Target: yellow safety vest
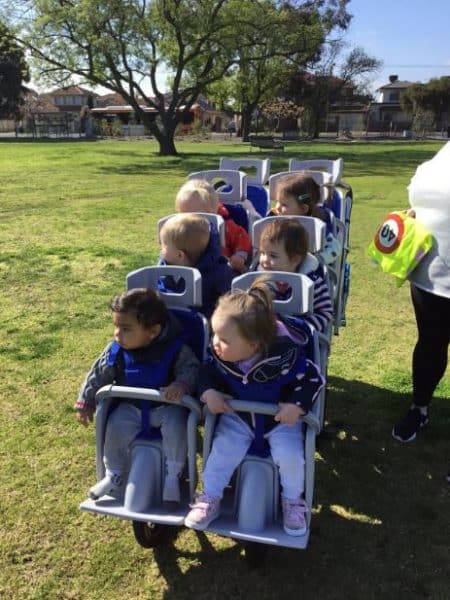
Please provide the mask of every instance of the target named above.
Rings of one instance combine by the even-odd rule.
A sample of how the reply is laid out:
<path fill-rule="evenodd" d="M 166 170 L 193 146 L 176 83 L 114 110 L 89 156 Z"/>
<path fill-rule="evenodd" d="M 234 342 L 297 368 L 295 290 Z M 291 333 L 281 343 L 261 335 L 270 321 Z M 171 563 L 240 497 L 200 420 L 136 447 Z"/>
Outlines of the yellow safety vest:
<path fill-rule="evenodd" d="M 377 231 L 367 250 L 368 255 L 380 266 L 383 272 L 393 275 L 397 278 L 397 284 L 400 286 L 434 244 L 432 235 L 417 219 L 407 216 L 405 211 L 394 211 L 387 215 L 384 221 Z"/>

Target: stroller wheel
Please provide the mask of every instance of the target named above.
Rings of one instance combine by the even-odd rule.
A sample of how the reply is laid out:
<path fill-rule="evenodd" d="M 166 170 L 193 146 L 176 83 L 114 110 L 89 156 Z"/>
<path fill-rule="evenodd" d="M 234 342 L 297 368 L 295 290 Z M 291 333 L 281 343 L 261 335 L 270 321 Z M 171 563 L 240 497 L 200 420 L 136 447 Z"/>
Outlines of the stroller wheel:
<path fill-rule="evenodd" d="M 145 548 L 150 548 L 163 545 L 170 537 L 174 528 L 164 525 L 150 522 L 132 521 L 134 535 L 138 544 Z"/>
<path fill-rule="evenodd" d="M 245 560 L 250 569 L 258 569 L 264 567 L 265 562 L 267 555 L 268 549 L 268 545 L 252 542 L 247 542 L 244 546 L 244 552 Z"/>

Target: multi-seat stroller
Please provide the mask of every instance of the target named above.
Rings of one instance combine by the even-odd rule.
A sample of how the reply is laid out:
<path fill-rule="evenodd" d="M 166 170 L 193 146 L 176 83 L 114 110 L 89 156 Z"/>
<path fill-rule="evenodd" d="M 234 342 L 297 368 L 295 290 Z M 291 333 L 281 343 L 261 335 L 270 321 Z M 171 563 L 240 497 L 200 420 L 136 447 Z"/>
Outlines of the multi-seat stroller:
<path fill-rule="evenodd" d="M 204 417 L 203 462 L 207 460 L 212 444 L 217 416 L 210 414 L 197 398 L 183 396 L 182 403 L 188 412 L 187 427 L 188 453 L 182 484 L 182 500 L 178 508 L 167 508 L 161 499 L 164 480 L 164 460 L 159 437 L 143 426 L 143 433 L 131 444 L 128 476 L 123 497 L 103 497 L 98 500 L 86 499 L 80 506 L 81 510 L 131 520 L 136 541 L 146 548 L 166 543 L 173 527 L 182 527 L 197 485 L 198 424 Z M 302 536 L 295 537 L 285 534 L 281 523 L 279 477 L 272 459 L 249 454 L 239 467 L 226 491 L 220 516 L 207 527 L 206 531 L 233 538 L 244 544 L 246 556 L 252 562 L 259 561 L 269 545 L 275 545 L 306 549 L 310 535 L 311 511 L 307 516 L 307 532 Z M 201 303 L 201 276 L 197 270 L 187 267 L 159 267 L 140 268 L 127 276 L 126 288 L 143 287 L 158 289 L 159 278 L 168 275 L 184 278 L 185 290 L 179 294 L 161 293 L 168 306 L 185 326 L 187 340 L 201 361 L 205 360 L 209 336 L 208 323 L 199 310 Z M 320 335 L 302 322 L 302 316 L 312 309 L 312 282 L 303 275 L 280 272 L 265 272 L 265 276 L 290 284 L 291 297 L 284 301 L 274 301 L 276 310 L 293 328 L 301 328 L 305 336 L 305 351 L 310 359 L 321 367 L 321 372 L 325 375 L 331 340 L 330 335 Z M 108 416 L 116 403 L 128 398 L 146 403 L 163 401 L 160 391 L 111 385 L 101 389 L 97 394 L 96 433 L 97 476 L 99 480 L 104 476 L 103 447 Z M 324 421 L 325 388 L 321 390 L 311 410 L 303 419 L 305 431 L 305 501 L 312 508 L 314 485 L 314 459 L 316 439 Z M 236 168 L 236 163 L 225 163 L 222 169 L 191 174 L 211 181 L 219 177 L 225 184 L 218 189 L 220 200 L 232 205 L 248 198 L 247 176 Z M 270 204 L 268 187 L 270 163 L 266 162 L 260 170 L 260 179 L 252 184 L 265 191 L 253 205 L 260 217 L 266 217 Z M 251 402 L 242 397 L 230 401 L 235 410 L 275 415 L 278 406 Z M 347 243 L 351 206 L 351 190 L 344 187 L 344 193 L 338 192 L 342 208 L 336 219 L 344 222 L 344 251 Z M 304 221 L 310 235 L 310 251 L 319 251 L 324 237 L 323 224 L 308 222 L 307 216 Z M 256 251 L 261 228 L 254 211 L 247 211 L 248 219 L 247 225 Z M 244 290 L 262 273 L 250 272 L 235 278 L 233 286 Z M 345 303 L 342 298 L 337 304 L 339 312 L 335 317 L 335 332 L 341 322 Z M 342 295 L 344 284 L 336 279 L 337 293 Z M 222 226 L 219 219 L 217 225 L 220 231 Z"/>
<path fill-rule="evenodd" d="M 149 435 L 141 435 L 134 441 L 130 450 L 130 465 L 124 496 L 117 498 L 106 496 L 97 500 L 88 499 L 81 503 L 82 510 L 131 520 L 137 542 L 146 548 L 165 543 L 172 528 L 182 526 L 195 490 L 197 479 L 196 454 L 197 427 L 202 413 L 205 417 L 203 452 L 203 461 L 207 458 L 213 437 L 216 417 L 201 409 L 198 399 L 185 396 L 182 401 L 189 413 L 187 424 L 188 444 L 188 457 L 185 476 L 182 483 L 182 502 L 177 510 L 167 510 L 162 500 L 164 465 L 160 441 Z M 284 533 L 279 516 L 279 484 L 277 470 L 270 459 L 249 455 L 243 462 L 226 494 L 222 516 L 206 530 L 234 538 L 244 543 L 248 560 L 260 559 L 265 545 L 279 545 L 296 548 L 305 548 L 308 542 L 310 518 L 308 516 L 308 531 L 302 536 L 294 538 Z M 156 289 L 159 277 L 170 274 L 184 279 L 186 283 L 185 292 L 179 296 L 168 294 L 166 299 L 169 307 L 190 331 L 187 339 L 199 356 L 204 355 L 207 338 L 207 321 L 193 306 L 201 302 L 200 276 L 196 270 L 185 267 L 145 267 L 127 275 L 127 287 L 149 287 Z M 127 399 L 149 402 L 162 400 L 160 391 L 111 385 L 103 387 L 97 394 L 98 405 L 96 421 L 97 476 L 99 480 L 104 476 L 103 447 L 107 418 L 116 401 Z M 305 436 L 305 499 L 311 507 L 314 483 L 314 462 L 315 438 L 320 429 L 319 418 L 324 395 L 321 391 L 311 412 L 304 418 Z M 288 301 L 276 301 L 276 311 L 288 317 L 294 305 L 296 313 L 310 310 L 312 298 L 312 284 L 306 277 L 294 274 L 273 272 L 270 276 L 288 282 L 292 289 L 292 294 Z M 234 409 L 274 415 L 277 411 L 277 405 L 262 405 L 242 398 L 231 401 Z M 314 361 L 320 361 L 318 338 L 313 331 L 306 329 L 306 353 Z M 233 286 L 245 288 L 257 277 L 259 273 L 248 273 L 235 279 Z"/>

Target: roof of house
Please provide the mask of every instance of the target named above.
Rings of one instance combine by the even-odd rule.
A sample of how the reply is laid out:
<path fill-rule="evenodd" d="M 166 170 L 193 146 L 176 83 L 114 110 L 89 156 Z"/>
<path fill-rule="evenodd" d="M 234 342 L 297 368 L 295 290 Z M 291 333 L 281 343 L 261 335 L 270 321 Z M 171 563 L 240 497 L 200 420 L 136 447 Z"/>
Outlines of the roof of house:
<path fill-rule="evenodd" d="M 412 82 L 406 81 L 402 81 L 396 80 L 398 81 L 388 83 L 388 84 L 381 86 L 378 90 L 390 89 L 403 88 L 407 88 L 415 84 Z"/>
<path fill-rule="evenodd" d="M 121 95 L 116 92 L 110 92 L 105 94 L 96 96 L 96 106 L 98 107 L 119 106 L 127 104 L 125 100 Z"/>
<path fill-rule="evenodd" d="M 96 93 L 80 86 L 66 86 L 68 87 L 59 88 L 46 93 L 51 96 L 59 95 L 57 96 L 68 95 L 72 96 L 76 95 L 80 95 L 84 96 L 88 95 L 97 96 Z"/>

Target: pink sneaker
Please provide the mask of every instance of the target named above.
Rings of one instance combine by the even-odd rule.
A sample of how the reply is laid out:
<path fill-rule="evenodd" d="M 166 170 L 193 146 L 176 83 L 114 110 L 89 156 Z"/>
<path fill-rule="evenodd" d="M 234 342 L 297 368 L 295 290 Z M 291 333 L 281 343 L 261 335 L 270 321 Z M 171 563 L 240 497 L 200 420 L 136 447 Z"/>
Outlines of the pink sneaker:
<path fill-rule="evenodd" d="M 307 530 L 307 525 L 305 515 L 308 511 L 308 507 L 303 499 L 296 500 L 292 500 L 282 497 L 283 526 L 286 533 L 293 536 L 300 536 L 305 534 Z"/>
<path fill-rule="evenodd" d="M 195 503 L 190 505 L 191 509 L 185 519 L 184 524 L 188 527 L 197 530 L 203 530 L 215 519 L 220 515 L 220 506 L 221 498 L 212 496 L 202 493 L 196 497 Z"/>

